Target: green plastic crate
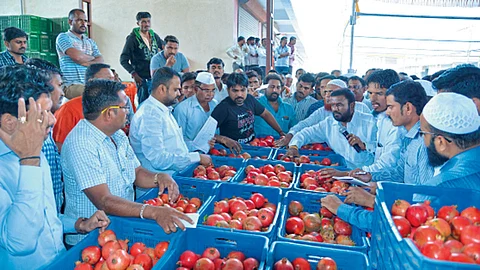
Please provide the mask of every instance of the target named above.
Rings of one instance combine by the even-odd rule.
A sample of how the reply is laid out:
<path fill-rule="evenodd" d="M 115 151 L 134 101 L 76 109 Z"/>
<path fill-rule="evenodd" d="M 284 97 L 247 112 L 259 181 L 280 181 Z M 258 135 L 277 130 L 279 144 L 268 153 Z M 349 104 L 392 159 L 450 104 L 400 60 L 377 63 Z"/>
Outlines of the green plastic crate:
<path fill-rule="evenodd" d="M 43 53 L 47 53 L 51 52 L 51 44 L 50 35 L 40 35 L 40 51 Z"/>
<path fill-rule="evenodd" d="M 43 33 L 50 34 L 52 31 L 52 23 L 51 19 L 40 17 L 39 18 L 39 22 L 40 32 Z"/>
<path fill-rule="evenodd" d="M 13 16 L 12 15 L 13 19 L 17 19 L 14 17 L 18 17 L 19 21 L 19 25 L 17 27 L 23 30 L 28 33 L 33 34 L 41 34 L 42 30 L 40 17 L 31 15 L 22 15 L 20 16 Z"/>
<path fill-rule="evenodd" d="M 30 58 L 41 58 L 41 54 L 40 52 L 32 51 L 27 51 L 26 54 L 27 57 Z"/>
<path fill-rule="evenodd" d="M 36 34 L 30 34 L 28 40 L 28 49 L 26 50 L 33 52 L 41 52 L 41 45 L 40 36 Z"/>
<path fill-rule="evenodd" d="M 52 33 L 55 34 L 56 34 L 68 31 L 70 27 L 68 23 L 68 17 L 63 17 L 61 18 L 53 18 L 51 19 L 52 23 Z"/>

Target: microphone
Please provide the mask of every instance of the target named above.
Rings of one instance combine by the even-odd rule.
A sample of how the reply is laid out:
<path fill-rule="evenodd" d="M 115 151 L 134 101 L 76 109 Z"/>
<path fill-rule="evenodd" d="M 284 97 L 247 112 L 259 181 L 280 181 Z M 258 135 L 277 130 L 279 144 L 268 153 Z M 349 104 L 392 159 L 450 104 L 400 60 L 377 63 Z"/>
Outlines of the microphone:
<path fill-rule="evenodd" d="M 345 127 L 341 126 L 340 126 L 339 130 L 342 135 L 348 140 L 348 137 L 349 133 Z M 358 144 L 354 144 L 353 146 L 357 153 L 360 153 L 361 151 L 361 149 L 359 145 Z"/>

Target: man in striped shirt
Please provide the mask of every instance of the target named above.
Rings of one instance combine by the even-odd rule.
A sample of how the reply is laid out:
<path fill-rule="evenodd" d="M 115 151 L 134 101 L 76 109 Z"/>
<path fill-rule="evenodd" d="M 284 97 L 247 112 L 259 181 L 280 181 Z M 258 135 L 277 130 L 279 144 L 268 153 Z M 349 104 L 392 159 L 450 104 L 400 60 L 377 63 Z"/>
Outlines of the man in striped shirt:
<path fill-rule="evenodd" d="M 59 34 L 56 41 L 56 47 L 59 58 L 60 67 L 63 74 L 64 81 L 66 86 L 65 93 L 66 98 L 71 99 L 81 95 L 83 91 L 83 87 L 78 87 L 78 84 L 85 84 L 85 72 L 88 66 L 94 63 L 103 63 L 104 60 L 96 44 L 92 39 L 88 38 L 85 34 L 87 30 L 86 26 L 87 22 L 87 19 L 84 11 L 80 9 L 74 9 L 70 11 L 68 19 L 70 26 L 70 30 L 64 33 Z"/>

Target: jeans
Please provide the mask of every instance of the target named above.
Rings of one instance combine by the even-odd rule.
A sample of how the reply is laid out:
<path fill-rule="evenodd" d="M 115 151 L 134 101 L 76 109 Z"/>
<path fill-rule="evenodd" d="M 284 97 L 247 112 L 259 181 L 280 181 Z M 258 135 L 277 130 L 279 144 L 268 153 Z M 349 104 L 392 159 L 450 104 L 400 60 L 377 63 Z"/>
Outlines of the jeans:
<path fill-rule="evenodd" d="M 235 72 L 235 70 L 239 69 L 243 69 L 241 70 L 245 71 L 244 68 L 244 66 L 242 65 L 240 65 L 234 62 L 233 64 L 232 62 L 232 68 L 233 68 L 232 72 Z"/>
<path fill-rule="evenodd" d="M 139 105 L 148 98 L 151 92 L 151 88 L 152 80 L 150 79 L 144 79 L 143 78 L 142 83 L 139 87 L 137 84 L 137 91 L 138 103 Z"/>
<path fill-rule="evenodd" d="M 289 71 L 289 67 L 287 66 L 276 66 L 275 69 L 277 72 L 283 75 L 286 75 L 290 73 L 288 73 Z"/>

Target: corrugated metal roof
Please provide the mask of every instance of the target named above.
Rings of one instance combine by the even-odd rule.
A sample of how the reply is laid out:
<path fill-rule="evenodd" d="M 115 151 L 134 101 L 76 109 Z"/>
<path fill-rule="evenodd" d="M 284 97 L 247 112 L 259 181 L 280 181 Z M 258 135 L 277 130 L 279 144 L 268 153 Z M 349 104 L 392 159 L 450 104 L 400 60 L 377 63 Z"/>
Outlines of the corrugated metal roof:
<path fill-rule="evenodd" d="M 416 5 L 428 6 L 447 7 L 467 7 L 465 8 L 474 7 L 480 7 L 480 0 L 374 0 L 377 1 L 387 3 L 403 4 Z M 361 3 L 361 0 L 358 2 Z"/>

